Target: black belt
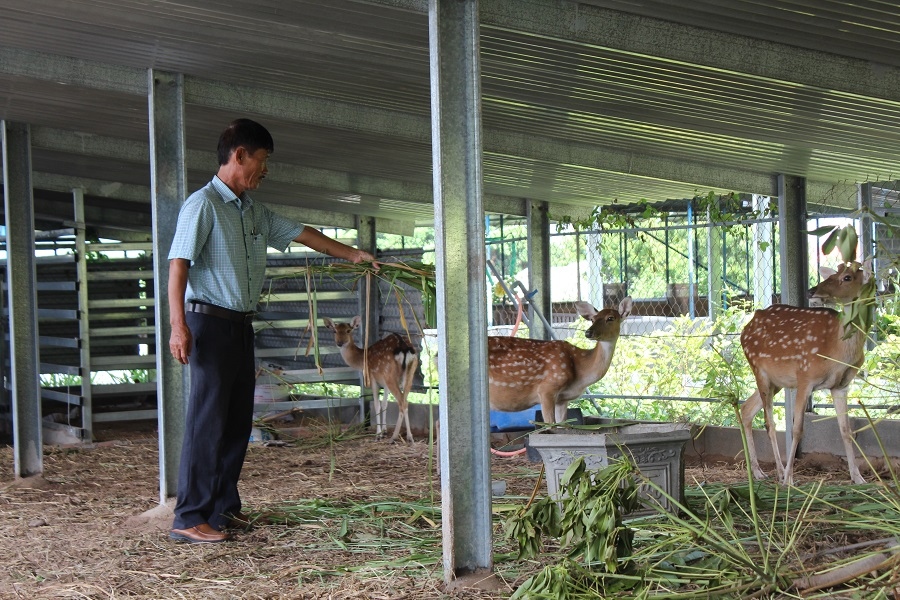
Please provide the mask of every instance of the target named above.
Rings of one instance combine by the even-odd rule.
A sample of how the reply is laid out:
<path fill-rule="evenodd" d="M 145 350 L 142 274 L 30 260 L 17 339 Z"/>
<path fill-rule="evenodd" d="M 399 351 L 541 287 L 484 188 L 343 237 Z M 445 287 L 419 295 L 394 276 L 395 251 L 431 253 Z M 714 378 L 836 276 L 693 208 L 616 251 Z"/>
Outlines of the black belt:
<path fill-rule="evenodd" d="M 192 301 L 187 303 L 187 311 L 199 313 L 241 323 L 248 325 L 252 323 L 255 313 L 251 312 L 244 312 L 236 311 L 217 306 L 211 304 L 195 302 Z"/>

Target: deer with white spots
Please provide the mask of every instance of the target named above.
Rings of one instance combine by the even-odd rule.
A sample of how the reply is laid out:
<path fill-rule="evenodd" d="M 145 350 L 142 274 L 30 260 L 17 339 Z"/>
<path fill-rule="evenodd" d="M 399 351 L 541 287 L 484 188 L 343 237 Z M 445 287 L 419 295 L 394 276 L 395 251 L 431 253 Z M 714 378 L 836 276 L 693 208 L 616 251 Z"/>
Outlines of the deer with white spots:
<path fill-rule="evenodd" d="M 489 402 L 492 409 L 509 412 L 521 411 L 540 403 L 544 422 L 551 423 L 565 421 L 569 401 L 580 397 L 588 386 L 600 380 L 608 371 L 620 332 L 621 321 L 631 312 L 632 298 L 626 297 L 620 303 L 618 309 L 609 308 L 599 311 L 587 302 L 575 302 L 577 313 L 592 323 L 585 333 L 586 338 L 597 342 L 593 349 L 583 349 L 564 341 L 542 340 L 492 336 L 488 336 L 489 387 Z"/>
<path fill-rule="evenodd" d="M 847 316 L 829 308 L 801 308 L 777 304 L 756 312 L 741 334 L 741 345 L 756 379 L 758 389 L 741 407 L 741 422 L 747 439 L 749 459 L 754 477 L 763 480 L 766 476 L 759 465 L 751 430 L 753 418 L 763 408 L 765 412 L 765 424 L 774 453 L 777 475 L 785 485 L 793 484 L 793 464 L 803 431 L 803 417 L 808 399 L 813 391 L 823 389 L 830 390 L 836 412 L 838 425 L 845 450 L 851 478 L 854 483 L 865 483 L 856 463 L 847 412 L 847 391 L 863 362 L 866 333 L 851 325 L 849 329 Z M 858 299 L 865 278 L 860 263 L 843 264 L 836 272 L 830 270 L 821 272 L 826 278 L 813 291 L 813 296 L 822 299 L 827 303 L 847 304 Z M 792 445 L 787 456 L 786 467 L 782 464 L 772 417 L 773 396 L 783 388 L 796 389 L 792 428 Z"/>
<path fill-rule="evenodd" d="M 362 372 L 366 381 L 370 382 L 373 391 L 374 413 L 376 425 L 376 439 L 382 439 L 386 426 L 386 416 L 389 390 L 397 401 L 399 412 L 391 443 L 397 441 L 402 424 L 406 423 L 406 438 L 409 443 L 414 442 L 409 423 L 407 399 L 418 363 L 418 351 L 408 340 L 397 334 L 393 333 L 376 342 L 364 350 L 357 346 L 353 339 L 353 331 L 359 327 L 362 319 L 357 315 L 348 323 L 336 323 L 327 317 L 323 319 L 327 328 L 333 332 L 342 357 L 347 365 Z M 379 388 L 383 393 L 383 399 L 379 399 Z"/>

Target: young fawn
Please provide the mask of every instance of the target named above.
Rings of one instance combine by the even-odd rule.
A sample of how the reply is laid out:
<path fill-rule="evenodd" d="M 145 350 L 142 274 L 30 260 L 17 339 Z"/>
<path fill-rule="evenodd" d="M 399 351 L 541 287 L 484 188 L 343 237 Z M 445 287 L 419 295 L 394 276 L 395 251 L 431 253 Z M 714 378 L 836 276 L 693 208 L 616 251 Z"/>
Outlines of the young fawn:
<path fill-rule="evenodd" d="M 327 317 L 323 319 L 327 328 L 333 332 L 342 357 L 348 366 L 363 372 L 364 377 L 372 386 L 376 427 L 376 438 L 380 439 L 385 434 L 388 390 L 398 402 L 399 413 L 391 443 L 397 441 L 402 423 L 406 423 L 406 438 L 409 443 L 413 442 L 409 421 L 407 399 L 418 363 L 418 350 L 406 339 L 393 333 L 369 346 L 366 351 L 354 344 L 353 333 L 360 325 L 362 319 L 357 315 L 348 323 L 336 323 Z M 379 399 L 379 389 L 383 390 L 383 399 Z"/>
<path fill-rule="evenodd" d="M 585 333 L 586 338 L 597 342 L 593 349 L 583 349 L 564 341 L 551 341 L 492 336 L 488 337 L 489 381 L 489 403 L 494 410 L 511 412 L 523 410 L 540 403 L 544 421 L 548 423 L 565 421 L 569 401 L 578 398 L 588 386 L 601 379 L 608 371 L 619 335 L 621 322 L 632 310 L 632 298 L 625 297 L 617 309 L 609 308 L 599 311 L 587 302 L 575 302 L 577 313 L 592 323 Z"/>
<path fill-rule="evenodd" d="M 833 399 L 840 433 L 844 445 L 851 478 L 854 483 L 864 483 L 856 462 L 847 413 L 847 390 L 863 361 L 866 333 L 856 328 L 845 330 L 848 318 L 829 308 L 801 308 L 776 304 L 762 310 L 757 310 L 741 334 L 741 345 L 756 379 L 758 389 L 741 407 L 741 422 L 746 435 L 752 472 L 758 480 L 767 477 L 759 465 L 751 430 L 753 418 L 761 408 L 765 410 L 765 424 L 773 450 L 777 473 L 783 484 L 793 484 L 793 464 L 803 431 L 803 417 L 809 396 L 814 390 L 829 389 Z M 814 288 L 812 295 L 829 303 L 846 304 L 858 299 L 864 281 L 863 270 L 858 263 L 843 265 Z M 787 457 L 786 467 L 782 465 L 772 418 L 773 396 L 783 388 L 796 389 L 792 428 L 793 441 Z"/>

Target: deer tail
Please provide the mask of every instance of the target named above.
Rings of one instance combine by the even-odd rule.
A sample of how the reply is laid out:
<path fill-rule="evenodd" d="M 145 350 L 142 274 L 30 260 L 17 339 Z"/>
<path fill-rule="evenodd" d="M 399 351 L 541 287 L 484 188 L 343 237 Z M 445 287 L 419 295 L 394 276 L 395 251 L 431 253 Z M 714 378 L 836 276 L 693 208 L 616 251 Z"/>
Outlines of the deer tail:
<path fill-rule="evenodd" d="M 414 359 L 418 356 L 419 350 L 406 339 L 394 333 L 396 337 L 397 345 L 394 351 L 395 358 L 401 367 L 401 371 L 404 373 L 415 366 Z"/>

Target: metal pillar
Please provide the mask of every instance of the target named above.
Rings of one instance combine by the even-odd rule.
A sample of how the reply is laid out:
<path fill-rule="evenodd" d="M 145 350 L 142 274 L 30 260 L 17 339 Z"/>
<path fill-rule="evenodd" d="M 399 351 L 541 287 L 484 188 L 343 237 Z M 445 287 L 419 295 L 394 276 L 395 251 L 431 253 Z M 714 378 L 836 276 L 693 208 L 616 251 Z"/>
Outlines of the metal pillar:
<path fill-rule="evenodd" d="M 779 175 L 777 179 L 781 269 L 782 303 L 794 306 L 807 306 L 807 291 L 809 286 L 806 201 L 805 196 L 805 178 Z M 792 425 L 794 418 L 803 418 L 803 415 L 793 415 L 794 400 L 796 396 L 796 389 L 784 389 L 784 394 L 786 419 L 785 448 L 792 447 Z"/>
<path fill-rule="evenodd" d="M 429 19 L 433 171 L 435 219 L 440 410 L 440 453 L 442 496 L 443 556 L 444 577 L 448 583 L 460 576 L 492 569 L 489 425 L 487 367 L 485 241 L 482 187 L 482 160 L 478 4 L 477 0 L 429 0 Z"/>
<path fill-rule="evenodd" d="M 707 218 L 709 225 L 707 229 L 707 251 L 708 273 L 707 291 L 708 305 L 708 319 L 714 321 L 722 311 L 724 307 L 724 301 L 723 297 L 725 272 L 724 261 L 724 233 L 722 227 L 714 224 L 708 208 Z"/>
<path fill-rule="evenodd" d="M 534 339 L 552 339 L 553 335 L 535 313 L 539 312 L 545 316 L 548 322 L 552 323 L 551 313 L 550 264 L 550 234 L 549 230 L 550 222 L 547 202 L 529 201 L 527 205 L 527 226 L 529 277 L 529 290 L 538 290 L 532 301 L 531 314 L 530 337 Z"/>
<path fill-rule="evenodd" d="M 876 256 L 875 235 L 875 222 L 872 218 L 872 183 L 865 183 L 857 185 L 858 193 L 857 197 L 859 213 L 859 253 L 858 260 L 863 263 L 871 258 L 872 277 L 876 277 L 876 285 L 883 277 L 882 268 L 884 263 L 889 263 L 883 259 L 879 260 Z M 866 336 L 866 350 L 871 350 L 875 348 L 876 342 L 874 336 Z"/>
<path fill-rule="evenodd" d="M 805 189 L 805 178 L 788 176 L 781 174 L 777 179 L 779 202 L 778 208 L 781 257 L 782 303 L 794 306 L 806 306 L 809 285 L 808 262 L 807 223 Z"/>
<path fill-rule="evenodd" d="M 93 418 L 91 372 L 88 283 L 87 262 L 86 255 L 87 251 L 84 200 L 83 190 L 79 188 L 72 189 L 75 221 L 76 274 L 78 305 L 78 318 L 80 353 L 79 368 L 81 379 L 81 389 L 82 433 L 83 439 L 89 442 L 93 440 Z"/>
<path fill-rule="evenodd" d="M 184 139 L 184 83 L 182 75 L 152 70 L 148 71 L 148 93 L 152 215 L 156 342 L 160 485 L 160 500 L 162 504 L 176 492 L 178 469 L 184 433 L 184 424 L 189 383 L 189 370 L 171 356 L 167 346 L 171 333 L 168 288 L 169 267 L 167 257 L 174 236 L 179 209 L 186 196 L 185 144 Z"/>
<path fill-rule="evenodd" d="M 882 276 L 881 271 L 885 261 L 876 259 L 875 232 L 875 222 L 872 218 L 873 210 L 872 187 L 871 183 L 858 184 L 858 193 L 857 200 L 860 217 L 859 234 L 859 244 L 860 252 L 858 259 L 861 263 L 872 258 L 872 273 L 877 276 Z"/>
<path fill-rule="evenodd" d="M 588 286 L 587 295 L 587 299 L 593 306 L 599 310 L 605 309 L 604 302 L 604 283 L 602 273 L 603 259 L 600 246 L 602 233 L 596 230 L 587 233 L 585 248 L 588 272 L 587 281 Z"/>
<path fill-rule="evenodd" d="M 377 279 L 370 277 L 367 282 L 363 283 L 359 286 L 359 309 L 363 324 L 360 334 L 360 342 L 362 347 L 366 347 L 378 341 L 381 320 L 380 307 L 380 293 Z M 357 219 L 358 247 L 375 255 L 377 250 L 375 221 L 374 217 L 359 216 Z M 366 381 L 364 374 L 360 374 L 361 401 L 365 414 L 360 415 L 360 420 L 365 421 L 371 405 L 372 395 L 371 381 Z"/>
<path fill-rule="evenodd" d="M 693 200 L 687 203 L 687 246 L 688 268 L 687 276 L 688 314 L 691 318 L 696 317 L 696 296 L 695 291 L 698 287 L 697 259 L 696 246 L 696 223 L 694 215 Z"/>
<path fill-rule="evenodd" d="M 17 478 L 42 474 L 42 421 L 37 309 L 34 220 L 30 130 L 27 124 L 0 121 L 2 136 L 6 238 L 7 242 L 7 278 L 11 361 L 12 421 L 14 440 L 14 473 Z"/>

